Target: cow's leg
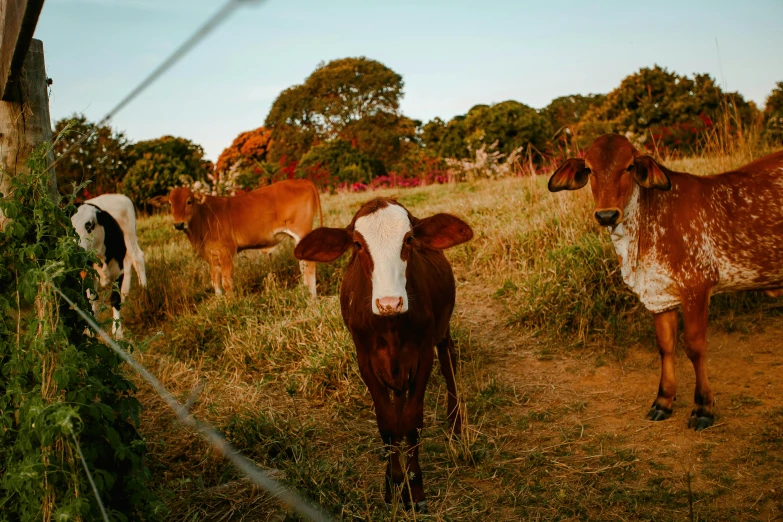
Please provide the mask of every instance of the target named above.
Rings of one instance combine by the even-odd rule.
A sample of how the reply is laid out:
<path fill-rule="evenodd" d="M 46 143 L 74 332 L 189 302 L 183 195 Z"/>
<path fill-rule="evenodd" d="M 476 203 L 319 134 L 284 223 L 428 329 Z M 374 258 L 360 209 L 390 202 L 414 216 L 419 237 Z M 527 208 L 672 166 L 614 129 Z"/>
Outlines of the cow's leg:
<path fill-rule="evenodd" d="M 219 257 L 216 255 L 212 255 L 214 256 L 210 256 L 209 261 L 211 272 L 211 281 L 214 291 L 216 295 L 223 295 L 222 278 L 221 269 Z"/>
<path fill-rule="evenodd" d="M 229 253 L 222 253 L 220 260 L 220 266 L 222 286 L 227 294 L 231 294 L 233 290 L 233 254 Z"/>
<path fill-rule="evenodd" d="M 121 273 L 117 282 L 117 284 L 113 284 L 111 294 L 110 300 L 112 308 L 113 317 L 112 326 L 112 333 L 116 339 L 122 339 L 123 335 L 122 326 L 120 322 L 120 313 L 121 305 L 124 300 L 124 295 L 117 287 L 122 288 L 123 279 L 130 279 L 129 277 L 125 278 L 123 273 Z"/>
<path fill-rule="evenodd" d="M 449 329 L 445 338 L 437 346 L 440 369 L 446 383 L 447 389 L 447 416 L 453 434 L 457 435 L 461 434 L 461 417 L 455 380 L 455 374 L 457 366 L 457 360 L 452 337 Z"/>
<path fill-rule="evenodd" d="M 300 261 L 300 268 L 302 275 L 304 284 L 306 285 L 309 291 L 311 298 L 316 298 L 316 263 L 308 261 Z"/>
<path fill-rule="evenodd" d="M 122 282 L 121 286 L 120 291 L 123 296 L 127 296 L 129 294 L 131 282 L 130 272 L 132 271 L 131 267 L 134 266 L 133 258 L 129 249 L 123 261 L 123 267 L 127 267 L 129 271 L 129 277 L 122 278 Z"/>
<path fill-rule="evenodd" d="M 686 352 L 693 365 L 696 378 L 696 384 L 694 398 L 694 404 L 688 426 L 694 428 L 697 432 L 714 424 L 714 415 L 713 411 L 714 401 L 713 395 L 708 382 L 706 362 L 706 352 L 707 346 L 706 339 L 708 320 L 709 291 L 705 289 L 685 294 L 682 302 L 684 323 L 684 337 Z"/>
<path fill-rule="evenodd" d="M 399 446 L 400 438 L 398 430 L 398 417 L 386 387 L 380 382 L 372 369 L 367 350 L 361 348 L 362 344 L 354 338 L 357 349 L 357 361 L 362 379 L 368 388 L 374 403 L 378 429 L 383 442 L 389 454 L 385 476 L 385 503 L 392 503 L 395 485 L 402 484 L 403 477 L 399 459 Z"/>
<path fill-rule="evenodd" d="M 299 263 L 303 283 L 308 289 L 312 298 L 316 297 L 316 263 L 302 260 Z M 284 232 L 293 238 L 295 246 L 300 242 L 302 237 L 306 236 L 310 231 L 309 229 L 303 230 L 301 234 L 297 234 L 289 228 L 285 228 Z"/>
<path fill-rule="evenodd" d="M 406 450 L 406 475 L 409 494 L 404 495 L 403 499 L 407 504 L 410 499 L 416 508 L 422 511 L 426 511 L 426 504 L 423 483 L 423 478 L 418 459 L 419 454 L 418 449 L 419 432 L 423 427 L 423 412 L 425 392 L 434 361 L 434 352 L 431 344 L 420 351 L 419 362 L 416 374 L 410 384 L 410 390 L 400 417 L 400 430 L 406 437 L 409 446 Z"/>
<path fill-rule="evenodd" d="M 674 354 L 678 328 L 678 317 L 676 309 L 654 315 L 656 339 L 661 358 L 661 375 L 658 394 L 647 414 L 647 418 L 653 421 L 668 419 L 672 413 L 672 407 L 676 392 L 675 359 Z"/>

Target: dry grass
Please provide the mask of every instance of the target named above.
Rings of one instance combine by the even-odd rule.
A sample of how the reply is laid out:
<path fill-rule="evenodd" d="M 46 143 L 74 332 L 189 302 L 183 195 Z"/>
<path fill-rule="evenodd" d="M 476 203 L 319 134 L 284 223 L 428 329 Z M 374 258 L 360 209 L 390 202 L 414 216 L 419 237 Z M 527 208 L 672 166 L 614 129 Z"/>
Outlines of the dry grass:
<path fill-rule="evenodd" d="M 143 362 L 183 399 L 200 380 L 206 384 L 194 412 L 214 424 L 251 459 L 277 472 L 287 482 L 344 520 L 684 519 L 692 501 L 700 518 L 742 518 L 751 502 L 727 506 L 725 490 L 703 487 L 704 472 L 697 469 L 695 492 L 689 497 L 686 477 L 690 470 L 673 469 L 665 458 L 645 454 L 654 442 L 639 443 L 639 432 L 616 430 L 612 438 L 604 418 L 625 407 L 611 402 L 611 412 L 596 413 L 595 387 L 581 385 L 605 371 L 637 371 L 655 376 L 656 368 L 626 359 L 629 349 L 641 342 L 643 356 L 655 358 L 650 338 L 650 320 L 622 284 L 607 236 L 587 219 L 591 203 L 588 191 L 553 195 L 546 191 L 544 178 L 526 177 L 360 194 L 324 195 L 325 224 L 344 227 L 360 204 L 373 195 L 395 196 L 419 217 L 446 210 L 467 219 L 477 233 L 473 241 L 449 252 L 458 283 L 458 306 L 452 323 L 460 356 L 459 378 L 467 431 L 460 440 L 445 435 L 445 386 L 436 368 L 429 385 L 422 442 L 422 465 L 431 514 L 422 517 L 382 503 L 383 458 L 370 398 L 358 374 L 353 347 L 341 320 L 336 296 L 344 262 L 318 266 L 318 301 L 308 300 L 288 243 L 272 256 L 253 252 L 239 255 L 235 296 L 217 299 L 209 290 L 208 269 L 164 215 L 139 220 L 139 240 L 146 254 L 149 291 L 134 290 L 123 317 L 141 349 Z M 177 426 L 161 402 L 143 385 L 139 395 L 146 408 L 142 428 L 152 451 L 150 463 L 175 520 L 284 520 L 288 515 L 248 485 L 189 431 Z M 729 331 L 755 332 L 769 303 L 753 298 L 727 298 L 716 310 Z M 780 432 L 772 426 L 752 440 L 771 462 L 783 462 Z M 670 162 L 671 168 L 710 173 L 715 161 L 688 159 Z M 780 515 L 773 496 L 752 508 Z M 635 407 L 647 407 L 648 396 L 631 400 Z M 709 450 L 697 449 L 698 457 L 708 459 Z"/>

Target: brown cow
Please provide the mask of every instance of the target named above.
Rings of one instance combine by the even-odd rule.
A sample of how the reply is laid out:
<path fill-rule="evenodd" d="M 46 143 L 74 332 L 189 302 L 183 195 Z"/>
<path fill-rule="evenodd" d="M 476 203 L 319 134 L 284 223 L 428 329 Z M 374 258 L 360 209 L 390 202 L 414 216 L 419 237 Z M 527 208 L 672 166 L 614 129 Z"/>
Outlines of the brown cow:
<path fill-rule="evenodd" d="M 169 197 L 175 229 L 185 231 L 191 244 L 201 257 L 210 264 L 212 284 L 216 294 L 233 291 L 233 259 L 237 252 L 248 249 L 273 249 L 281 240 L 281 234 L 288 234 L 297 243 L 312 230 L 313 219 L 317 210 L 322 223 L 320 198 L 315 185 L 308 180 L 286 180 L 233 197 L 216 197 L 191 192 L 188 188 L 174 188 Z M 315 263 L 300 262 L 300 266 L 305 284 L 314 298 L 316 294 Z"/>
<path fill-rule="evenodd" d="M 298 259 L 325 263 L 333 261 L 352 247 L 352 256 L 344 275 L 340 297 L 342 316 L 356 346 L 359 369 L 374 401 L 378 428 L 385 444 L 392 448 L 386 471 L 385 501 L 391 502 L 394 489 L 401 487 L 406 508 L 412 501 L 419 510 L 427 510 L 418 457 L 419 431 L 423 426 L 423 401 L 434 358 L 433 347 L 437 346 L 440 365 L 448 389 L 448 418 L 454 433 L 461 433 L 461 424 L 454 373 L 456 360 L 449 324 L 455 301 L 455 283 L 451 267 L 442 250 L 470 240 L 473 234 L 471 228 L 461 220 L 449 214 L 437 214 L 421 220 L 414 217 L 395 200 L 378 198 L 365 203 L 355 215 L 348 228 L 318 228 L 303 239 L 294 251 Z M 400 464 L 400 441 L 407 438 L 406 471 Z"/>
<path fill-rule="evenodd" d="M 779 295 L 783 280 L 783 150 L 730 172 L 703 177 L 671 171 L 635 149 L 624 136 L 610 134 L 599 137 L 588 149 L 584 159 L 569 159 L 549 178 L 549 191 L 575 190 L 590 182 L 595 204 L 595 217 L 599 224 L 607 227 L 619 258 L 624 281 L 639 297 L 644 306 L 654 314 L 655 332 L 662 362 L 659 392 L 646 417 L 657 422 L 671 416 L 676 389 L 674 351 L 678 329 L 676 308 L 682 306 L 686 352 L 693 364 L 696 376 L 694 404 L 688 425 L 700 431 L 714 423 L 714 398 L 707 379 L 706 360 L 706 334 L 710 296 L 721 292 L 743 290 L 764 290 L 771 295 Z"/>

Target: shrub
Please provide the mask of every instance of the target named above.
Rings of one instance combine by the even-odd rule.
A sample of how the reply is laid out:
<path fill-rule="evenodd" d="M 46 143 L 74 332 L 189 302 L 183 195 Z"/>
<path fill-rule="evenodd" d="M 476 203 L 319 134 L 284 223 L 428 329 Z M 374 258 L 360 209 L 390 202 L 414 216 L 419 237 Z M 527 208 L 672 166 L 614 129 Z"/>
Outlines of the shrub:
<path fill-rule="evenodd" d="M 30 162 L 32 172 L 18 174 L 13 180 L 13 198 L 0 199 L 0 208 L 12 220 L 0 234 L 0 419 L 0 520 L 97 520 L 102 517 L 78 455 L 77 443 L 82 449 L 86 463 L 95 478 L 98 492 L 113 520 L 134 520 L 156 518 L 160 506 L 147 489 L 150 474 L 145 464 L 146 445 L 137 430 L 141 407 L 135 396 L 135 385 L 123 374 L 121 358 L 105 345 L 84 333 L 85 323 L 53 293 L 54 284 L 85 310 L 89 307 L 84 295 L 86 287 L 92 287 L 93 278 L 83 278 L 83 272 L 93 258 L 78 247 L 77 238 L 67 214 L 76 210 L 71 204 L 63 210 L 48 197 L 44 157 L 38 152 Z"/>
<path fill-rule="evenodd" d="M 323 143 L 312 148 L 304 155 L 296 167 L 296 177 L 310 180 L 320 187 L 333 187 L 340 184 L 369 183 L 375 173 L 382 168 L 358 150 L 353 148 L 349 143 L 343 140 L 337 139 Z"/>
<path fill-rule="evenodd" d="M 133 146 L 133 157 L 135 161 L 123 180 L 123 192 L 131 198 L 138 208 L 149 210 L 151 198 L 167 195 L 170 190 L 183 182 L 204 181 L 212 170 L 212 163 L 203 159 L 204 153 L 202 147 L 186 139 L 169 136 L 165 136 L 158 139 L 140 142 Z"/>

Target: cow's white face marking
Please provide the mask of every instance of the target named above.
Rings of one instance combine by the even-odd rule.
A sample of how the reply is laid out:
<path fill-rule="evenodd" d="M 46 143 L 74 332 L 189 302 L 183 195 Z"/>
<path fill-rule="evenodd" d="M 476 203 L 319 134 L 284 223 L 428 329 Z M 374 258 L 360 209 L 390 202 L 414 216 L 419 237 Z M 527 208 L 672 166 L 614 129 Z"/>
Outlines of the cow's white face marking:
<path fill-rule="evenodd" d="M 372 281 L 372 310 L 374 314 L 380 315 L 377 305 L 377 300 L 385 298 L 403 298 L 402 312 L 406 312 L 408 308 L 408 298 L 406 290 L 406 272 L 407 262 L 401 258 L 403 243 L 405 236 L 411 229 L 411 223 L 406 210 L 399 205 L 391 204 L 368 215 L 356 219 L 355 228 L 363 237 L 373 262 Z"/>
<path fill-rule="evenodd" d="M 104 234 L 103 227 L 98 225 L 97 220 L 97 209 L 90 205 L 81 205 L 71 219 L 73 226 L 80 238 L 79 244 L 84 250 L 95 251 L 101 260 L 105 256 Z"/>

